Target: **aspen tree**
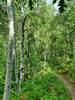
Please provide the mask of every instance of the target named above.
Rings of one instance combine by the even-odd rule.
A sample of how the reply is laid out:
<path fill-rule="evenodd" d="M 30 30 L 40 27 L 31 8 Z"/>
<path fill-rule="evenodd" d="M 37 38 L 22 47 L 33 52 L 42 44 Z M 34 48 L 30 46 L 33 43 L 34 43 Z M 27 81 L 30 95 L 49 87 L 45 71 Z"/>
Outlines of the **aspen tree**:
<path fill-rule="evenodd" d="M 15 40 L 14 42 L 15 39 L 14 38 L 15 34 L 14 29 L 14 20 L 13 7 L 13 0 L 7 0 L 7 8 L 8 16 L 9 26 L 8 24 L 9 28 L 9 32 L 8 45 L 8 50 L 7 59 L 6 72 L 5 86 L 4 93 L 3 100 L 9 100 L 10 91 L 11 85 L 12 69 L 13 62 L 14 48 L 14 44 Z"/>
<path fill-rule="evenodd" d="M 24 23 L 25 19 L 24 14 L 24 8 L 22 0 L 20 2 L 20 36 L 21 40 L 20 49 L 20 79 L 19 90 L 21 93 L 21 85 L 23 80 L 24 72 L 23 74 L 24 66 Z"/>

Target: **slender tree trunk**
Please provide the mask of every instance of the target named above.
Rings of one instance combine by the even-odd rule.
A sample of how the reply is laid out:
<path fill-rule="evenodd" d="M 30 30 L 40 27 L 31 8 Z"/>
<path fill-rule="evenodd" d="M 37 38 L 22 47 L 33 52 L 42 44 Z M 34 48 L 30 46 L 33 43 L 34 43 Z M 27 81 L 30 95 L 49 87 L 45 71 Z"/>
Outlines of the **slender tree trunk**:
<path fill-rule="evenodd" d="M 9 100 L 10 90 L 11 86 L 11 82 L 12 70 L 13 57 L 14 51 L 14 34 L 15 36 L 14 27 L 14 21 L 13 10 L 13 6 L 12 8 L 13 3 L 12 0 L 7 0 L 7 6 L 8 14 L 9 28 L 9 36 L 8 45 L 8 49 L 7 62 L 7 67 L 6 65 L 7 69 L 6 67 L 6 73 L 5 86 L 4 93 L 3 100 Z"/>
<path fill-rule="evenodd" d="M 45 47 L 44 58 L 44 68 L 46 68 L 47 60 L 47 51 Z"/>
<path fill-rule="evenodd" d="M 31 56 L 30 53 L 30 47 L 31 49 L 30 40 L 30 34 L 32 33 L 29 33 L 28 36 L 28 68 L 30 68 L 30 74 L 29 72 L 30 76 L 29 78 L 32 78 L 32 73 L 33 75 L 32 70 L 32 66 L 30 56 Z M 28 77 L 28 76 L 27 75 L 27 77 Z"/>
<path fill-rule="evenodd" d="M 19 90 L 21 93 L 21 85 L 23 80 L 24 72 L 23 74 L 24 68 L 24 10 L 22 2 L 22 0 L 21 1 L 21 18 L 20 22 L 21 20 L 20 25 L 20 29 L 21 41 L 21 45 L 20 58 L 20 79 Z"/>
<path fill-rule="evenodd" d="M 16 36 L 15 38 L 15 47 L 14 60 L 14 65 L 12 66 L 15 66 L 15 89 L 17 96 L 18 94 L 19 90 L 19 86 L 18 82 L 19 84 L 18 72 L 17 60 L 17 56 L 16 45 Z"/>
<path fill-rule="evenodd" d="M 75 68 L 75 37 L 74 39 L 75 35 L 73 35 L 73 64 Z"/>

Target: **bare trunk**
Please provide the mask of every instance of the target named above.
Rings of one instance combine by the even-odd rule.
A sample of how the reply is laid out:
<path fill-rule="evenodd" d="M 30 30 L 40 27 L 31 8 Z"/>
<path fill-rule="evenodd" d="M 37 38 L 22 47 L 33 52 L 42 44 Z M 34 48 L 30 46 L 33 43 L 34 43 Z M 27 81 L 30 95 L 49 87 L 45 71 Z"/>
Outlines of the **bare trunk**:
<path fill-rule="evenodd" d="M 75 35 L 73 35 L 73 64 L 75 68 L 75 37 L 74 39 Z"/>
<path fill-rule="evenodd" d="M 45 49 L 44 56 L 44 68 L 46 68 L 47 60 L 47 51 Z"/>
<path fill-rule="evenodd" d="M 14 54 L 14 65 L 12 66 L 15 66 L 15 89 L 17 95 L 19 91 L 19 86 L 18 82 L 19 84 L 18 73 L 18 67 L 17 62 L 17 58 L 16 45 L 16 36 L 15 39 L 15 44 L 14 49 L 15 47 Z"/>
<path fill-rule="evenodd" d="M 11 82 L 12 70 L 13 57 L 14 51 L 14 34 L 15 36 L 14 29 L 14 23 L 13 10 L 12 3 L 13 5 L 12 0 L 7 0 L 7 6 L 8 14 L 9 28 L 9 36 L 8 45 L 8 49 L 7 62 L 7 67 L 6 65 L 7 69 L 6 67 L 6 73 L 5 86 L 4 93 L 3 100 L 9 100 L 10 90 L 11 86 Z"/>
<path fill-rule="evenodd" d="M 23 74 L 24 68 L 24 10 L 22 2 L 22 0 L 21 1 L 21 18 L 20 22 L 21 20 L 20 25 L 20 29 L 21 41 L 21 45 L 20 58 L 20 79 L 19 90 L 21 93 L 21 85 L 23 80 L 24 72 Z"/>

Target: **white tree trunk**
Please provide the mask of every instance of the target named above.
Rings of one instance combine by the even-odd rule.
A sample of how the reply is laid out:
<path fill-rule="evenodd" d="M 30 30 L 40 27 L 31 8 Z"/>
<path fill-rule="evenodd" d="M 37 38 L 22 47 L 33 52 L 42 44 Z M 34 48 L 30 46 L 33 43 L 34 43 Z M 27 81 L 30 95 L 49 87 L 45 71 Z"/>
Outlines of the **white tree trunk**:
<path fill-rule="evenodd" d="M 21 87 L 23 79 L 24 73 L 23 74 L 24 66 L 24 10 L 22 2 L 22 0 L 21 1 L 21 5 L 20 3 L 21 9 L 21 14 L 20 27 L 20 35 L 21 41 L 21 45 L 20 58 L 20 81 L 19 88 L 19 92 L 21 92 Z"/>
<path fill-rule="evenodd" d="M 8 47 L 7 61 L 6 72 L 5 86 L 4 93 L 3 100 L 9 100 L 10 91 L 11 83 L 12 69 L 13 55 L 14 51 L 13 53 L 14 45 L 14 34 L 15 36 L 14 29 L 14 23 L 13 10 L 12 3 L 13 5 L 12 0 L 7 0 L 7 6 L 8 14 L 9 28 L 9 34 Z"/>

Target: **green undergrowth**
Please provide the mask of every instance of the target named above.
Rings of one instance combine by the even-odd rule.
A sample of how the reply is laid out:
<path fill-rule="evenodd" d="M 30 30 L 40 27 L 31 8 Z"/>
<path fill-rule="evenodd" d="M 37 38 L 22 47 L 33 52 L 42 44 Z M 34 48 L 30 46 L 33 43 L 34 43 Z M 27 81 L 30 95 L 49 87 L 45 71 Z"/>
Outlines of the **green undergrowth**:
<path fill-rule="evenodd" d="M 68 92 L 65 88 L 62 82 L 58 80 L 56 76 L 51 73 L 38 73 L 40 74 L 36 74 L 32 80 L 28 80 L 22 84 L 22 89 L 21 98 L 24 98 L 21 100 L 70 100 L 70 97 Z"/>
<path fill-rule="evenodd" d="M 60 66 L 53 66 L 51 67 L 53 71 L 54 70 L 56 73 L 60 74 L 65 75 L 70 81 L 75 82 L 75 66 L 72 64 L 63 64 Z"/>

